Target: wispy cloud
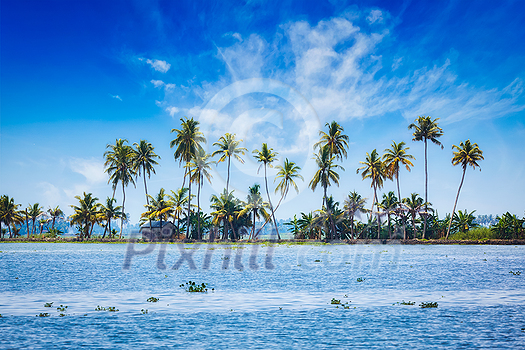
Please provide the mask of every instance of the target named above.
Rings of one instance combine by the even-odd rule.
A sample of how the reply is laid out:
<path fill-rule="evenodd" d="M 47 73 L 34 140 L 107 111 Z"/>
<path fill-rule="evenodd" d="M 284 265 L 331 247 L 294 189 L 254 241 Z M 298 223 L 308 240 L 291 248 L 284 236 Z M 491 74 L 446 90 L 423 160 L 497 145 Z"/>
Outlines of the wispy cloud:
<path fill-rule="evenodd" d="M 118 95 L 110 95 L 111 97 L 120 101 L 122 101 L 122 98 Z"/>
<path fill-rule="evenodd" d="M 77 158 L 71 158 L 69 161 L 69 165 L 71 170 L 84 176 L 88 184 L 101 184 L 107 180 L 107 175 L 104 171 L 104 166 L 102 161 L 94 158 L 89 159 Z"/>
<path fill-rule="evenodd" d="M 172 117 L 180 111 L 179 108 L 172 106 L 170 106 L 165 109 L 170 115 Z"/>
<path fill-rule="evenodd" d="M 154 69 L 162 73 L 166 73 L 170 68 L 171 64 L 165 61 L 156 59 L 150 60 L 152 59 L 147 59 L 140 57 L 142 58 L 139 58 L 140 61 L 144 61 L 148 64 Z"/>

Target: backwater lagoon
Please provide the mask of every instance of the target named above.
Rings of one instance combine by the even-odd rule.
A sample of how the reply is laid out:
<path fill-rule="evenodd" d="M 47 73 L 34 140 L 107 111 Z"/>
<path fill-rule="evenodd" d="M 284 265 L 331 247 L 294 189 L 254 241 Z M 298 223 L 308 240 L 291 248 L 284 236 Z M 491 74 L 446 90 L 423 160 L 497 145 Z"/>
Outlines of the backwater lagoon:
<path fill-rule="evenodd" d="M 0 348 L 79 348 L 144 349 L 174 347 L 205 349 L 247 349 L 365 348 L 370 349 L 409 348 L 423 349 L 525 348 L 525 246 L 464 245 L 300 244 L 132 244 L 28 243 L 0 243 Z M 207 292 L 187 292 L 188 281 L 206 285 Z"/>

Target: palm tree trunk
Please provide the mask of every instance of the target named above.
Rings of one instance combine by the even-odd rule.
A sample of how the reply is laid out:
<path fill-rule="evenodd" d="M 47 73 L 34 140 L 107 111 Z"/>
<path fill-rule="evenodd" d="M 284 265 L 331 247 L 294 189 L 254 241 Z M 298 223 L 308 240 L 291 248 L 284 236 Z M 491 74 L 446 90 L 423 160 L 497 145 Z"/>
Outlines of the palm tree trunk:
<path fill-rule="evenodd" d="M 352 239 L 354 239 L 354 225 L 353 214 L 350 219 L 350 223 L 351 235 Z"/>
<path fill-rule="evenodd" d="M 123 238 L 122 237 L 123 226 L 123 222 L 125 214 L 125 191 L 124 182 L 122 182 L 123 198 L 123 204 L 122 208 L 123 216 L 121 218 L 121 226 L 119 235 L 119 239 Z"/>
<path fill-rule="evenodd" d="M 270 196 L 269 193 L 267 181 L 267 172 L 266 163 L 264 164 L 265 176 L 265 185 L 268 198 L 268 201 L 270 205 L 270 209 L 272 212 L 272 216 L 274 224 L 274 225 L 277 235 L 279 241 L 281 239 L 280 236 L 276 222 Z"/>
<path fill-rule="evenodd" d="M 227 174 L 227 181 L 226 192 L 229 193 L 229 186 L 230 170 L 230 159 L 231 159 L 229 155 L 228 159 Z"/>
<path fill-rule="evenodd" d="M 254 239 L 255 237 L 256 220 L 256 209 L 253 209 L 253 227 L 252 234 L 251 234 L 249 239 Z"/>
<path fill-rule="evenodd" d="M 35 221 L 36 217 L 33 217 L 32 220 L 32 235 L 36 234 L 35 233 Z"/>
<path fill-rule="evenodd" d="M 388 231 L 389 239 L 393 238 L 392 237 L 390 222 L 390 212 L 388 212 L 387 215 L 387 219 Z"/>
<path fill-rule="evenodd" d="M 398 169 L 396 175 L 396 179 L 397 183 L 398 195 L 399 207 L 401 210 L 401 202 L 402 198 L 400 193 L 399 176 L 399 169 Z M 403 231 L 404 239 L 406 239 L 406 227 L 405 222 L 403 217 L 402 216 L 402 221 L 403 227 L 402 225 Z M 402 211 L 400 211 L 401 215 L 403 215 Z"/>
<path fill-rule="evenodd" d="M 427 140 L 428 139 L 424 138 L 425 152 L 425 212 L 428 212 L 428 204 L 427 206 L 428 200 L 428 181 L 427 160 Z M 422 236 L 423 240 L 425 237 L 427 222 L 427 216 L 425 213 L 424 218 L 424 223 Z M 414 234 L 414 239 L 415 237 L 415 232 Z"/>
<path fill-rule="evenodd" d="M 190 229 L 190 219 L 191 193 L 191 175 L 190 173 L 189 180 L 189 189 L 188 204 L 187 223 L 186 235 L 186 239 L 189 239 Z"/>
<path fill-rule="evenodd" d="M 149 209 L 149 199 L 147 190 L 146 179 L 146 173 L 144 163 L 143 166 L 143 175 L 145 191 L 146 199 L 148 207 Z M 152 222 L 150 217 L 149 219 L 149 224 L 150 232 L 152 232 Z"/>
<path fill-rule="evenodd" d="M 452 221 L 455 211 L 461 188 L 463 183 L 466 171 L 466 167 L 464 167 L 463 170 L 462 178 L 461 179 L 460 186 L 459 186 L 455 201 L 452 214 L 451 215 L 449 223 L 447 230 L 446 239 L 448 239 L 450 231 Z"/>
<path fill-rule="evenodd" d="M 198 189 L 197 202 L 198 208 L 197 212 L 198 224 L 197 239 L 201 240 L 202 239 L 201 235 L 200 226 L 200 193 L 201 185 L 203 178 L 200 178 L 201 182 L 200 180 L 198 184 Z"/>
<path fill-rule="evenodd" d="M 28 239 L 30 235 L 29 226 L 29 218 L 27 212 L 26 213 L 26 225 L 27 233 L 27 237 Z"/>
<path fill-rule="evenodd" d="M 381 238 L 380 237 L 380 234 L 381 226 L 379 214 L 379 204 L 377 203 L 378 199 L 377 200 L 377 195 L 376 191 L 377 187 L 374 183 L 374 203 L 376 204 L 377 214 L 378 233 L 377 239 Z M 372 206 L 372 211 L 373 209 L 373 204 Z"/>

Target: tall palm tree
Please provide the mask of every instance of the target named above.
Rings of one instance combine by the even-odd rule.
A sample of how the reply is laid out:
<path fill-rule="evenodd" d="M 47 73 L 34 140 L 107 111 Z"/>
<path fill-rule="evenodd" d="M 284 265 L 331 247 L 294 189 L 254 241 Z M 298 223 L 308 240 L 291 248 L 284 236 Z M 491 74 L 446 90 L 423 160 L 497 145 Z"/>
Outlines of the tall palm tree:
<path fill-rule="evenodd" d="M 0 199 L 0 222 L 5 224 L 8 227 L 10 239 L 13 235 L 11 228 L 12 227 L 16 235 L 16 225 L 23 223 L 23 218 L 20 211 L 17 208 L 21 205 L 15 203 L 14 198 L 10 198 L 10 197 L 6 195 L 2 195 Z"/>
<path fill-rule="evenodd" d="M 173 206 L 171 201 L 167 200 L 167 196 L 165 192 L 164 188 L 161 188 L 158 194 L 154 197 L 149 195 L 149 204 L 145 205 L 146 209 L 146 212 L 142 213 L 141 217 L 150 220 L 155 219 L 160 221 L 160 231 L 162 234 L 163 221 L 167 221 L 173 212 Z"/>
<path fill-rule="evenodd" d="M 355 237 L 354 228 L 354 218 L 356 214 L 364 213 L 368 212 L 367 211 L 364 206 L 366 202 L 366 199 L 361 197 L 362 196 L 355 191 L 351 192 L 344 201 L 344 209 L 347 215 L 349 216 L 350 220 L 351 235 L 353 239 Z"/>
<path fill-rule="evenodd" d="M 281 239 L 280 236 L 275 218 L 274 213 L 273 207 L 269 193 L 268 187 L 267 176 L 267 167 L 273 167 L 272 163 L 277 160 L 278 153 L 273 151 L 273 149 L 268 147 L 267 143 L 263 143 L 260 151 L 256 149 L 252 152 L 257 161 L 261 163 L 258 170 L 258 172 L 263 165 L 264 167 L 264 172 L 266 193 L 267 193 L 268 202 L 270 206 L 271 215 L 273 220 L 278 239 L 279 240 Z"/>
<path fill-rule="evenodd" d="M 141 139 L 139 143 L 135 143 L 132 145 L 136 148 L 133 151 L 133 170 L 137 177 L 143 174 L 143 178 L 145 191 L 146 201 L 149 206 L 149 201 L 146 180 L 146 174 L 149 179 L 153 171 L 154 175 L 156 172 L 154 166 L 159 164 L 156 160 L 156 158 L 160 159 L 160 156 L 156 155 L 154 151 L 154 148 L 151 143 Z M 150 231 L 151 229 L 151 219 L 150 221 Z"/>
<path fill-rule="evenodd" d="M 106 199 L 106 204 L 101 206 L 100 210 L 101 214 L 101 219 L 107 222 L 104 229 L 103 238 L 105 238 L 106 232 L 109 232 L 109 235 L 111 235 L 111 220 L 120 218 L 125 214 L 121 210 L 123 206 L 115 206 L 114 203 L 116 203 L 116 199 L 108 197 Z"/>
<path fill-rule="evenodd" d="M 223 193 L 218 196 L 212 194 L 210 207 L 214 210 L 211 214 L 213 218 L 212 224 L 216 225 L 220 225 L 221 221 L 223 224 L 223 235 L 222 239 L 226 240 L 229 235 L 233 241 L 237 237 L 233 223 L 234 220 L 239 217 L 239 213 L 242 209 L 240 201 L 233 196 L 233 191 L 228 193 L 225 188 Z M 231 228 L 231 235 L 227 234 Z"/>
<path fill-rule="evenodd" d="M 168 195 L 169 200 L 172 202 L 173 209 L 173 222 L 175 225 L 175 220 L 177 220 L 177 226 L 178 239 L 180 239 L 180 219 L 185 209 L 187 203 L 189 199 L 188 193 L 189 189 L 187 188 L 181 188 L 176 191 L 171 190 L 171 195 Z"/>
<path fill-rule="evenodd" d="M 408 129 L 414 129 L 413 136 L 413 141 L 424 141 L 425 171 L 425 197 L 424 199 L 425 203 L 428 203 L 428 181 L 427 158 L 427 140 L 429 140 L 433 143 L 439 146 L 443 149 L 444 147 L 438 139 L 440 137 L 443 135 L 443 130 L 439 127 L 437 122 L 439 118 L 432 120 L 430 116 L 420 116 L 414 121 L 417 123 L 411 123 L 408 127 Z M 424 217 L 423 237 L 425 236 L 426 228 L 427 216 Z"/>
<path fill-rule="evenodd" d="M 327 123 L 324 125 L 328 127 L 328 133 L 323 131 L 319 131 L 319 136 L 321 136 L 321 140 L 314 145 L 314 149 L 318 148 L 328 147 L 329 151 L 329 154 L 336 157 L 336 159 L 342 159 L 347 157 L 347 152 L 349 136 L 343 134 L 344 128 L 336 122 L 332 120 L 331 124 Z"/>
<path fill-rule="evenodd" d="M 200 192 L 202 187 L 204 183 L 204 177 L 211 185 L 211 179 L 212 177 L 210 173 L 211 168 L 211 164 L 215 163 L 215 161 L 210 161 L 211 155 L 207 154 L 202 147 L 195 155 L 192 161 L 188 163 L 190 175 L 191 182 L 196 182 L 198 187 L 197 202 L 197 209 L 198 213 L 197 217 L 198 221 L 197 235 L 197 239 L 202 239 L 201 231 L 200 226 L 201 228 L 200 201 Z"/>
<path fill-rule="evenodd" d="M 113 194 L 112 198 L 114 198 L 115 191 L 118 184 L 120 182 L 122 186 L 123 199 L 122 202 L 122 211 L 125 212 L 125 188 L 130 182 L 135 186 L 134 178 L 136 174 L 133 168 L 133 159 L 134 153 L 132 147 L 127 144 L 127 139 L 117 139 L 115 145 L 108 144 L 106 147 L 108 150 L 104 154 L 106 160 L 104 165 L 106 166 L 105 172 L 107 172 L 109 176 L 108 184 L 111 181 L 113 189 Z M 123 229 L 123 222 L 126 216 L 122 216 L 119 237 L 120 239 L 122 237 Z"/>
<path fill-rule="evenodd" d="M 276 185 L 275 194 L 280 190 L 281 197 L 274 211 L 276 211 L 280 205 L 282 201 L 287 195 L 290 187 L 293 187 L 297 193 L 299 193 L 299 189 L 294 179 L 300 179 L 304 182 L 304 179 L 300 173 L 301 167 L 297 166 L 295 162 L 290 161 L 286 158 L 284 162 L 283 166 L 277 164 L 276 169 L 278 170 L 274 183 L 277 179 L 281 179 L 277 186 Z"/>
<path fill-rule="evenodd" d="M 377 188 L 381 189 L 387 174 L 385 166 L 375 148 L 370 154 L 366 152 L 366 157 L 364 162 L 359 162 L 364 165 L 356 170 L 358 174 L 362 170 L 362 180 L 367 179 L 367 178 L 371 180 L 371 186 L 374 190 L 374 198 L 372 202 L 372 208 L 370 212 L 370 222 L 372 215 L 374 203 L 377 208 L 378 240 L 380 235 L 380 227 L 381 225 L 379 215 L 379 207 L 377 193 Z"/>
<path fill-rule="evenodd" d="M 175 160 L 179 159 L 179 163 L 185 161 L 185 171 L 183 179 L 183 187 L 184 189 L 185 179 L 189 171 L 188 164 L 202 148 L 201 143 L 206 143 L 206 139 L 201 131 L 199 131 L 199 122 L 194 120 L 193 118 L 185 120 L 181 118 L 181 129 L 172 129 L 171 132 L 176 132 L 177 134 L 176 138 L 170 142 L 170 148 L 177 147 L 174 154 Z M 187 212 L 187 228 L 186 237 L 189 238 L 190 222 L 191 198 L 191 185 L 192 181 L 190 177 L 189 182 L 189 192 Z"/>
<path fill-rule="evenodd" d="M 390 217 L 391 213 L 396 211 L 399 205 L 399 203 L 398 199 L 393 191 L 389 191 L 388 194 L 383 194 L 383 198 L 379 206 L 384 212 L 387 216 L 388 234 L 388 235 L 391 240 L 392 236 L 391 228 L 390 221 L 391 223 Z"/>
<path fill-rule="evenodd" d="M 43 213 L 42 209 L 44 208 L 40 206 L 39 203 L 35 203 L 35 204 L 28 206 L 29 210 L 28 214 L 29 216 L 32 220 L 32 233 L 34 236 L 36 229 L 35 220 Z"/>
<path fill-rule="evenodd" d="M 249 239 L 256 239 L 256 234 L 255 230 L 256 224 L 256 220 L 262 216 L 265 220 L 269 219 L 270 215 L 267 211 L 270 207 L 269 203 L 264 201 L 261 195 L 260 190 L 260 184 L 255 184 L 249 188 L 249 193 L 247 197 L 247 201 L 244 205 L 244 208 L 239 212 L 238 217 L 251 213 L 253 214 L 253 223 L 252 232 L 249 237 Z"/>
<path fill-rule="evenodd" d="M 463 171 L 461 180 L 456 197 L 452 213 L 452 217 L 454 217 L 454 214 L 461 188 L 463 184 L 464 179 L 467 167 L 470 166 L 474 169 L 479 166 L 478 162 L 484 159 L 482 151 L 478 147 L 477 143 L 471 144 L 470 140 L 466 140 L 465 142 L 460 142 L 459 146 L 454 145 L 451 147 L 457 151 L 453 152 L 452 164 L 455 166 L 459 164 L 462 166 Z M 451 220 L 448 227 L 447 232 L 446 238 L 448 238 L 450 231 Z"/>
<path fill-rule="evenodd" d="M 56 208 L 49 208 L 47 211 L 51 217 L 52 219 L 52 229 L 53 231 L 54 227 L 56 219 L 62 217 L 64 213 L 63 212 L 59 207 L 59 206 L 54 207 Z"/>
<path fill-rule="evenodd" d="M 383 161 L 385 164 L 387 175 L 390 179 L 395 178 L 397 183 L 398 198 L 402 198 L 400 193 L 399 176 L 399 171 L 401 166 L 405 166 L 405 167 L 410 173 L 412 167 L 415 165 L 410 161 L 416 159 L 411 155 L 405 152 L 411 148 L 405 147 L 406 143 L 404 142 L 397 143 L 394 141 L 392 141 L 391 148 L 384 149 Z"/>
<path fill-rule="evenodd" d="M 213 157 L 219 153 L 220 157 L 216 164 L 223 162 L 227 160 L 227 181 L 226 192 L 229 193 L 230 164 L 232 155 L 236 159 L 241 163 L 244 164 L 244 160 L 239 155 L 244 155 L 247 149 L 239 146 L 243 140 L 235 140 L 235 134 L 226 133 L 226 134 L 220 137 L 218 141 L 213 144 L 213 146 L 217 146 L 219 149 L 215 150 L 212 154 Z"/>
<path fill-rule="evenodd" d="M 310 187 L 314 192 L 318 185 L 323 186 L 323 206 L 326 207 L 327 201 L 327 187 L 331 185 L 331 181 L 339 187 L 339 174 L 333 169 L 339 168 L 344 171 L 343 167 L 333 163 L 337 156 L 332 155 L 329 147 L 320 147 L 319 153 L 315 155 L 315 158 L 318 169 L 309 184 Z M 329 238 L 330 240 L 335 234 L 335 224 L 332 217 L 330 215 L 330 226 L 331 226 Z"/>

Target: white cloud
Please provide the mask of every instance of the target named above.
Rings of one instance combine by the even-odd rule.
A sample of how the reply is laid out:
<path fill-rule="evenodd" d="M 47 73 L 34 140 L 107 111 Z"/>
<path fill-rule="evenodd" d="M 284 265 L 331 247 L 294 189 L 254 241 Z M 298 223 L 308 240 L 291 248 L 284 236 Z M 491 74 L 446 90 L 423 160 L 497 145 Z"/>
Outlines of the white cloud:
<path fill-rule="evenodd" d="M 118 95 L 110 95 L 111 97 L 119 100 L 122 101 L 122 98 Z"/>
<path fill-rule="evenodd" d="M 153 87 L 158 88 L 163 86 L 166 84 L 161 80 L 151 80 L 151 83 L 155 86 Z"/>
<path fill-rule="evenodd" d="M 147 59 L 146 62 L 148 64 L 154 69 L 162 73 L 165 73 L 170 69 L 171 65 L 165 61 L 156 59 L 152 60 L 151 59 Z"/>
<path fill-rule="evenodd" d="M 170 115 L 172 117 L 177 113 L 180 111 L 179 108 L 172 106 L 170 106 L 165 109 Z"/>
<path fill-rule="evenodd" d="M 383 21 L 383 15 L 382 11 L 378 10 L 372 10 L 367 18 L 367 20 L 371 23 L 376 23 L 374 22 L 382 23 Z"/>
<path fill-rule="evenodd" d="M 107 175 L 104 171 L 104 165 L 102 161 L 94 158 L 90 159 L 75 158 L 71 158 L 69 163 L 71 170 L 84 176 L 89 185 L 100 184 L 107 181 Z"/>

